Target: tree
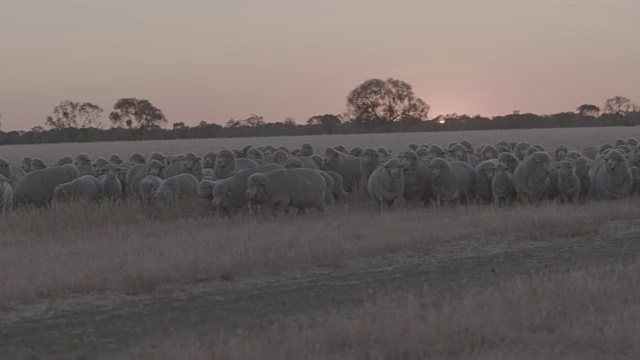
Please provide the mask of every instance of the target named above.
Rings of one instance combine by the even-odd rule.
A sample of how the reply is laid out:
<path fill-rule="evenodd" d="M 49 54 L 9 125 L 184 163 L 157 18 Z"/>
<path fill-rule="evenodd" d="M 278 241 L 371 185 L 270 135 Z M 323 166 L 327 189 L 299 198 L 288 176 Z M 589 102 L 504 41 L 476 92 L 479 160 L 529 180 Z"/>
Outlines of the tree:
<path fill-rule="evenodd" d="M 364 82 L 350 92 L 347 98 L 347 115 L 350 116 L 352 121 L 358 125 L 369 127 L 380 125 L 387 125 L 403 117 L 427 118 L 430 107 L 421 99 L 415 96 L 411 85 L 403 81 L 390 78 L 386 80 L 376 79 L 371 79 Z"/>
<path fill-rule="evenodd" d="M 284 124 L 288 126 L 296 126 L 295 119 L 292 117 L 288 117 L 284 120 Z"/>
<path fill-rule="evenodd" d="M 35 126 L 29 131 L 34 132 L 40 132 L 44 131 L 44 128 L 41 126 Z"/>
<path fill-rule="evenodd" d="M 243 125 L 252 127 L 256 127 L 261 126 L 265 124 L 263 118 L 263 116 L 260 116 L 253 114 L 250 117 L 242 121 Z"/>
<path fill-rule="evenodd" d="M 614 124 L 619 125 L 629 125 L 625 119 L 629 113 L 634 110 L 635 106 L 628 98 L 619 96 L 614 97 L 609 99 L 605 102 L 604 112 L 612 115 Z"/>
<path fill-rule="evenodd" d="M 88 102 L 82 103 L 65 100 L 54 108 L 53 112 L 53 116 L 46 116 L 45 125 L 51 128 L 60 130 L 66 128 L 79 128 L 83 129 L 98 125 L 98 120 L 104 110 L 99 106 Z"/>
<path fill-rule="evenodd" d="M 237 120 L 231 119 L 226 123 L 226 127 L 229 128 L 237 128 L 241 126 L 242 126 L 241 122 Z"/>
<path fill-rule="evenodd" d="M 206 121 L 203 121 L 199 122 L 198 126 L 201 127 L 205 127 L 209 124 L 206 123 Z"/>
<path fill-rule="evenodd" d="M 114 127 L 121 127 L 125 125 L 130 129 L 135 128 L 142 131 L 146 129 L 150 129 L 159 128 L 161 124 L 167 123 L 168 121 L 163 112 L 149 101 L 145 99 L 139 100 L 135 98 L 123 98 L 114 103 L 114 110 L 110 113 L 109 117 Z"/>
<path fill-rule="evenodd" d="M 599 114 L 601 110 L 598 106 L 591 104 L 584 104 L 579 106 L 576 110 L 580 116 L 590 116 L 597 117 Z"/>
<path fill-rule="evenodd" d="M 185 126 L 184 122 L 176 122 L 178 123 L 173 123 L 173 125 L 172 125 L 174 130 L 181 129 L 185 128 Z"/>
<path fill-rule="evenodd" d="M 322 126 L 327 134 L 332 134 L 337 127 L 342 123 L 340 117 L 332 114 L 326 114 L 324 115 L 317 115 L 312 117 L 307 120 L 307 124 L 312 125 L 322 125 Z"/>

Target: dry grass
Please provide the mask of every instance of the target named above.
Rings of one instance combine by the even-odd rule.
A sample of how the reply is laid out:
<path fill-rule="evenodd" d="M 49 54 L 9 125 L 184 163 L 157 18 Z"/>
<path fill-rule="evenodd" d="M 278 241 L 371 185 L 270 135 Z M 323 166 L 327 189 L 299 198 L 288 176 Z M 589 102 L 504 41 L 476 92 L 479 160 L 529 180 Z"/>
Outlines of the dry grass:
<path fill-rule="evenodd" d="M 62 298 L 74 295 L 93 293 L 137 294 L 182 284 L 219 279 L 232 282 L 236 276 L 247 277 L 278 274 L 284 271 L 302 271 L 320 267 L 335 267 L 353 259 L 374 257 L 389 253 L 408 252 L 427 254 L 435 258 L 504 250 L 512 245 L 521 246 L 537 242 L 597 234 L 606 220 L 631 219 L 637 217 L 638 199 L 618 202 L 596 203 L 579 206 L 563 206 L 552 204 L 534 208 L 520 207 L 508 210 L 476 206 L 454 209 L 405 209 L 381 214 L 360 202 L 348 209 L 340 208 L 323 215 L 311 211 L 307 216 L 266 221 L 247 218 L 224 219 L 197 215 L 197 210 L 187 204 L 152 213 L 135 202 L 124 204 L 64 204 L 48 210 L 22 210 L 0 221 L 0 303 L 31 302 L 41 298 Z"/>
<path fill-rule="evenodd" d="M 584 147 L 613 142 L 617 138 L 626 139 L 630 137 L 640 138 L 640 129 L 625 127 L 610 127 L 606 128 L 590 128 L 499 130 L 447 132 L 343 135 L 328 135 L 289 137 L 234 138 L 185 140 L 128 142 L 80 143 L 0 146 L 1 157 L 12 163 L 19 163 L 25 155 L 39 157 L 48 162 L 54 162 L 63 155 L 73 155 L 83 152 L 94 158 L 101 156 L 106 157 L 115 153 L 125 157 L 134 152 L 149 154 L 155 151 L 159 151 L 169 154 L 183 153 L 191 151 L 200 154 L 223 147 L 240 148 L 248 144 L 258 146 L 270 144 L 278 146 L 283 145 L 292 149 L 299 147 L 306 142 L 310 144 L 318 151 L 330 146 L 338 145 L 367 147 L 384 145 L 397 152 L 410 143 L 422 144 L 432 142 L 445 145 L 453 141 L 470 140 L 473 144 L 494 143 L 500 140 L 527 141 L 532 144 L 537 143 L 550 148 L 562 143 L 573 149 L 579 150 Z"/>
<path fill-rule="evenodd" d="M 150 360 L 178 359 L 421 359 L 628 359 L 640 357 L 640 343 L 637 338 L 640 327 L 640 263 L 627 267 L 609 267 L 552 276 L 540 276 L 512 281 L 485 291 L 470 290 L 452 299 L 441 301 L 426 295 L 404 295 L 383 299 L 367 304 L 356 312 L 323 314 L 303 319 L 285 319 L 269 328 L 246 332 L 227 332 L 213 335 L 208 339 L 184 336 L 162 340 L 158 346 L 136 348 L 121 357 Z"/>

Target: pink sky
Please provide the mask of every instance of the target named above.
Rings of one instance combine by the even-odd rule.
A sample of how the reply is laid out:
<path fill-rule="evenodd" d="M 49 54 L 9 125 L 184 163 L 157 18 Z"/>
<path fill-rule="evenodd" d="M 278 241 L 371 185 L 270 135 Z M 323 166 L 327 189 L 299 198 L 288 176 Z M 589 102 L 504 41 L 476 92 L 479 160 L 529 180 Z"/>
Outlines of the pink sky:
<path fill-rule="evenodd" d="M 281 121 L 290 116 L 299 123 L 316 114 L 343 112 L 348 91 L 366 79 L 395 77 L 413 84 L 415 93 L 432 106 L 430 117 L 450 112 L 490 115 L 509 113 L 513 111 L 548 113 L 573 110 L 582 103 L 603 104 L 606 98 L 621 94 L 640 104 L 640 49 L 638 45 L 640 0 L 408 0 L 404 1 L 354 0 L 252 0 L 121 0 L 99 1 L 59 0 L 3 0 L 0 6 L 0 107 L 2 130 L 29 129 L 42 123 L 61 100 L 90 101 L 106 109 L 100 121 L 108 125 L 108 114 L 117 98 L 132 97 L 148 99 L 165 112 L 170 122 L 196 124 L 202 120 L 224 124 L 229 118 L 244 119 L 253 113 L 265 116 L 265 121 Z"/>

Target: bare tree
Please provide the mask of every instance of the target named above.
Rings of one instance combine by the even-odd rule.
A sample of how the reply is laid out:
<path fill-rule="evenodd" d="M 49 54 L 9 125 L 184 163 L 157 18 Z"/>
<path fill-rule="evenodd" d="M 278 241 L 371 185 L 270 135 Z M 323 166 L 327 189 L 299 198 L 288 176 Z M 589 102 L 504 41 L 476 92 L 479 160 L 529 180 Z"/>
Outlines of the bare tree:
<path fill-rule="evenodd" d="M 97 105 L 88 102 L 82 103 L 65 100 L 54 108 L 53 112 L 53 116 L 46 116 L 45 125 L 51 128 L 57 129 L 72 128 L 80 128 L 82 129 L 99 125 L 98 120 L 103 110 L 102 108 Z"/>

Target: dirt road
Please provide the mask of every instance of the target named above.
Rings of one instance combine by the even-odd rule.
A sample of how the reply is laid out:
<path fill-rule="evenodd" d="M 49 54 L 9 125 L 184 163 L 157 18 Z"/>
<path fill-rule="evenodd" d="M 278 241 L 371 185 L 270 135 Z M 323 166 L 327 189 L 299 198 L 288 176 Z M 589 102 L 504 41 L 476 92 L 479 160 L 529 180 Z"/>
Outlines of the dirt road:
<path fill-rule="evenodd" d="M 79 302 L 72 306 L 60 307 L 54 306 L 46 311 L 34 311 L 30 309 L 16 309 L 0 314 L 0 359 L 44 358 L 57 358 L 110 356 L 135 345 L 175 333 L 210 334 L 227 329 L 260 327 L 282 316 L 311 315 L 315 312 L 333 309 L 348 309 L 357 307 L 367 300 L 379 295 L 409 291 L 424 291 L 441 296 L 453 296 L 470 287 L 488 287 L 517 276 L 546 272 L 555 273 L 607 264 L 628 263 L 636 259 L 640 248 L 640 222 L 629 222 L 616 227 L 624 230 L 613 236 L 598 236 L 574 239 L 553 239 L 538 241 L 527 247 L 513 247 L 469 256 L 469 251 L 461 251 L 459 256 L 440 258 L 416 254 L 399 254 L 344 265 L 338 269 L 268 278 L 193 285 L 177 293 L 155 294 Z"/>

